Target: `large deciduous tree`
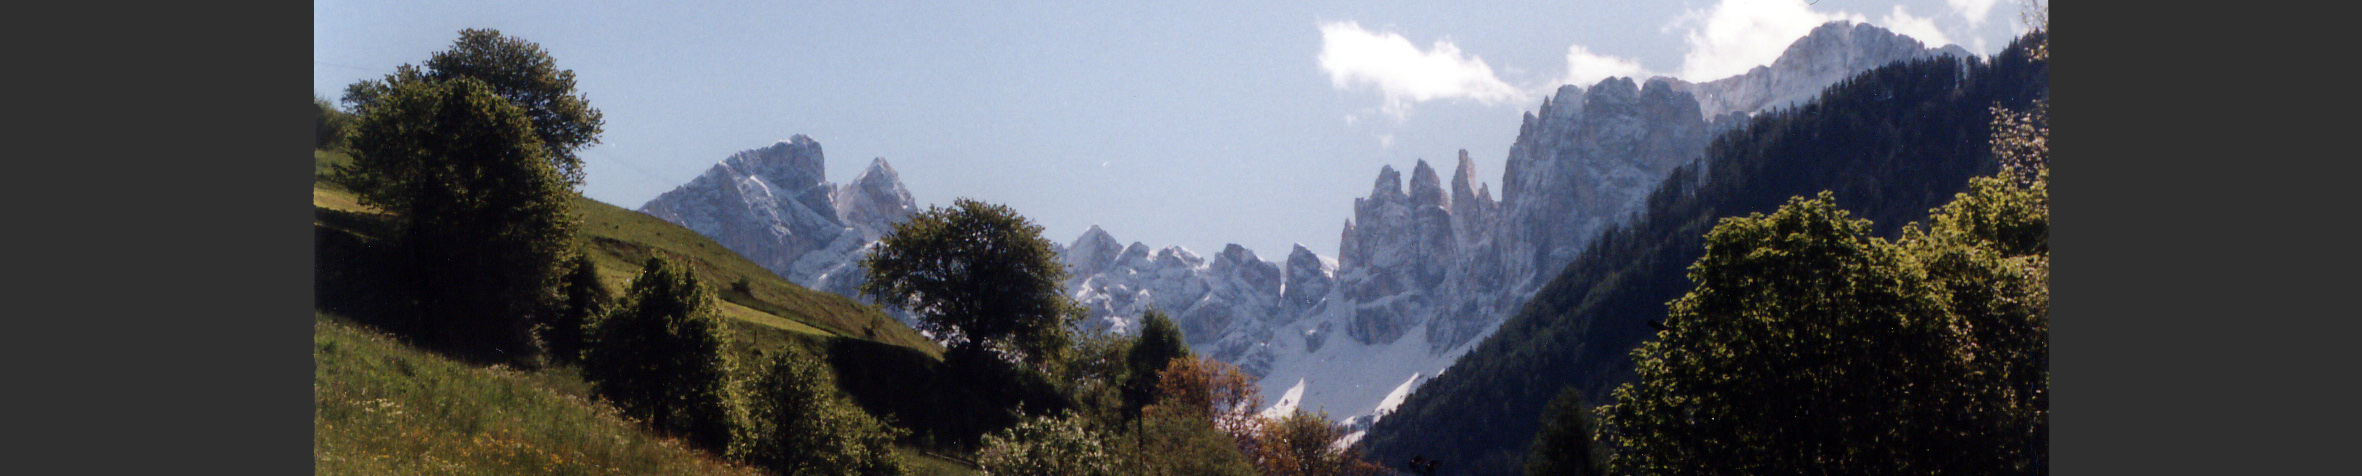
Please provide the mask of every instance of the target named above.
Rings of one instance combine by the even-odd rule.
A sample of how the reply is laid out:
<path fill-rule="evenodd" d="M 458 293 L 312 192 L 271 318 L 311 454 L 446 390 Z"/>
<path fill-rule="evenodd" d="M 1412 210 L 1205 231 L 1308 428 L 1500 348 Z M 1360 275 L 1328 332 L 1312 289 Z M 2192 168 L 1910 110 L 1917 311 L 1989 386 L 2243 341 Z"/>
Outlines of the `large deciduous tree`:
<path fill-rule="evenodd" d="M 550 164 L 523 111 L 496 94 L 488 84 L 468 77 L 449 80 L 404 82 L 375 96 L 358 120 L 349 139 L 354 158 L 353 166 L 341 173 L 356 190 L 362 202 L 394 212 L 396 249 L 409 268 L 403 271 L 414 313 L 408 330 L 426 340 L 485 358 L 523 362 L 533 355 L 530 317 L 546 304 L 577 223 L 570 206 L 571 187 Z"/>
<path fill-rule="evenodd" d="M 992 353 L 1004 360 L 1039 366 L 1055 361 L 1056 354 L 1068 344 L 1067 324 L 1079 315 L 1079 308 L 1062 294 L 1066 273 L 1050 242 L 1040 236 L 1041 228 L 1007 207 L 960 198 L 949 208 L 933 207 L 896 226 L 861 263 L 869 277 L 859 290 L 883 304 L 907 309 L 917 314 L 920 328 L 946 343 L 955 354 Z"/>
<path fill-rule="evenodd" d="M 1825 192 L 1815 199 L 1795 198 L 1771 214 L 1726 219 L 1708 234 L 1706 252 L 1689 271 L 1696 289 L 1671 303 L 1665 331 L 1634 353 L 1639 381 L 1616 390 L 1617 406 L 1607 415 L 1610 432 L 1623 448 L 1616 466 L 1632 474 L 1793 474 L 1803 472 L 1838 474 L 1984 474 L 1968 461 L 1975 453 L 1967 408 L 1979 404 L 1979 389 L 1958 379 L 1973 370 L 1959 350 L 1967 338 L 1945 313 L 1946 301 L 1922 268 L 1895 245 L 1869 236 L 1869 221 L 1850 219 Z"/>
<path fill-rule="evenodd" d="M 402 65 L 384 79 L 364 81 L 348 86 L 343 101 L 360 114 L 367 114 L 381 103 L 382 98 L 406 84 L 472 78 L 490 86 L 494 94 L 521 108 L 547 153 L 545 158 L 568 184 L 579 185 L 583 179 L 582 163 L 574 151 L 597 142 L 603 128 L 603 113 L 589 106 L 587 97 L 575 91 L 576 81 L 573 71 L 556 68 L 554 59 L 535 43 L 487 29 L 464 29 L 451 49 L 436 53 L 423 66 Z"/>
<path fill-rule="evenodd" d="M 1709 233 L 1706 253 L 1690 270 L 1696 289 L 1670 305 L 1666 331 L 1634 353 L 1640 381 L 1620 387 L 1598 434 L 1619 446 L 1611 460 L 1618 473 L 1644 474 L 2037 474 L 2047 465 L 2049 212 L 2047 106 L 2038 100 L 2029 111 L 1994 110 L 1992 149 L 2002 172 L 1971 180 L 1969 190 L 1933 212 L 1929 226 L 1910 226 L 1893 242 L 1867 236 L 1867 221 L 1849 220 L 1826 193 L 1812 200 L 1798 197 L 1771 215 L 1726 219 Z"/>

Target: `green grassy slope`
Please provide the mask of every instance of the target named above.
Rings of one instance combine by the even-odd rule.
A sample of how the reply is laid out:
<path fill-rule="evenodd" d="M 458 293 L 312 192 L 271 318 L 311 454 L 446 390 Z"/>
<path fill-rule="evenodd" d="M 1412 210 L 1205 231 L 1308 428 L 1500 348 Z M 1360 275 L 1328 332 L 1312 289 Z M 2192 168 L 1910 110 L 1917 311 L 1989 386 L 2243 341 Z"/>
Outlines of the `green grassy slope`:
<path fill-rule="evenodd" d="M 364 324 L 374 297 L 371 267 L 383 264 L 373 256 L 387 229 L 385 212 L 361 204 L 353 193 L 328 180 L 317 180 L 312 191 L 315 208 L 315 306 L 322 311 L 315 326 L 315 468 L 317 474 L 763 474 L 727 464 L 677 441 L 649 436 L 596 400 L 573 367 L 526 370 L 473 366 L 409 346 Z M 695 232 L 644 214 L 592 200 L 576 198 L 582 223 L 576 242 L 592 259 L 609 290 L 620 296 L 647 258 L 660 255 L 691 270 L 718 297 L 717 308 L 729 323 L 742 362 L 754 355 L 794 355 L 862 369 L 862 379 L 838 382 L 843 389 L 868 389 L 913 373 L 940 374 L 942 348 L 910 328 L 853 300 L 796 286 Z M 973 474 L 963 466 L 906 447 L 901 450 L 913 474 Z M 342 153 L 315 152 L 316 172 L 324 179 L 329 168 L 350 162 Z M 854 362 L 831 355 L 847 348 L 873 349 Z M 746 283 L 744 293 L 732 288 L 740 280 Z"/>
<path fill-rule="evenodd" d="M 323 314 L 315 317 L 314 447 L 316 475 L 478 474 L 491 475 L 578 474 L 763 474 L 751 468 L 726 464 L 676 441 L 649 436 L 615 413 L 614 407 L 594 402 L 585 383 L 565 372 L 524 372 L 467 365 L 404 345 L 388 335 Z"/>
<path fill-rule="evenodd" d="M 610 291 L 620 295 L 648 258 L 660 255 L 689 268 L 722 302 L 717 306 L 724 316 L 746 325 L 737 326 L 742 340 L 753 339 L 766 349 L 785 345 L 786 333 L 817 337 L 840 336 L 911 348 L 939 359 L 942 347 L 879 311 L 838 295 L 811 290 L 789 282 L 698 233 L 648 215 L 579 196 L 574 202 L 583 220 L 576 239 L 579 249 L 588 251 Z M 361 205 L 351 193 L 326 180 L 315 182 L 313 202 L 320 211 L 314 225 L 348 233 L 366 239 L 378 234 L 377 211 Z M 349 162 L 341 153 L 315 152 L 316 171 L 324 174 L 328 167 Z M 746 281 L 747 293 L 734 292 L 731 284 Z"/>

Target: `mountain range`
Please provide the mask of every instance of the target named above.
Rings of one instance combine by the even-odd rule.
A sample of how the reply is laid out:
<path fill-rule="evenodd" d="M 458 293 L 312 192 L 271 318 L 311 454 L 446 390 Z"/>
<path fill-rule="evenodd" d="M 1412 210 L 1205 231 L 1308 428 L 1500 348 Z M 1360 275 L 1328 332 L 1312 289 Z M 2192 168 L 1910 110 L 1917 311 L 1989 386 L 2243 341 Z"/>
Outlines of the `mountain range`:
<path fill-rule="evenodd" d="M 1640 211 L 1653 190 L 1676 170 L 1706 174 L 1696 163 L 1713 138 L 1764 112 L 1803 104 L 1846 77 L 1896 61 L 1940 55 L 1974 57 L 1956 45 L 1936 48 L 1871 25 L 1832 21 L 1796 40 L 1775 62 L 1732 77 L 1697 83 L 1671 78 L 1610 78 L 1589 86 L 1564 85 L 1524 116 L 1502 173 L 1498 200 L 1463 149 L 1448 180 L 1424 159 L 1412 165 L 1406 188 L 1401 170 L 1381 167 L 1367 196 L 1354 199 L 1353 216 L 1343 223 L 1339 249 L 1330 257 L 1298 245 L 1276 262 L 1234 243 L 1208 257 L 1182 247 L 1124 243 L 1096 225 L 1058 249 L 1071 274 L 1066 290 L 1090 311 L 1092 329 L 1129 333 L 1141 313 L 1153 307 L 1175 317 L 1192 349 L 1254 373 L 1273 411 L 1316 407 L 1363 429 L 1496 330 L 1601 234 Z M 891 226 L 919 208 L 882 157 L 842 187 L 824 180 L 821 145 L 799 134 L 788 141 L 731 155 L 695 179 L 646 203 L 639 210 L 688 227 L 805 287 L 851 296 L 860 279 L 859 259 Z"/>

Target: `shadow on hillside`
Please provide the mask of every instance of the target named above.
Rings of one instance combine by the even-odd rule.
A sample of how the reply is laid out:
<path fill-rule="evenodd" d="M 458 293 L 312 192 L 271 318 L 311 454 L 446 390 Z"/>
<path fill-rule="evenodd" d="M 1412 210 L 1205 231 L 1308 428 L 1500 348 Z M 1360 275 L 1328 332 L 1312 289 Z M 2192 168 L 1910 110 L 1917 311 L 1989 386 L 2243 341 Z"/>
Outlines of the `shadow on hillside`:
<path fill-rule="evenodd" d="M 315 208 L 313 301 L 315 309 L 344 316 L 355 321 L 388 331 L 396 330 L 391 321 L 401 302 L 394 291 L 400 283 L 389 271 L 397 265 L 390 256 L 390 248 L 382 238 L 390 231 L 390 224 L 379 215 Z"/>
<path fill-rule="evenodd" d="M 417 317 L 408 290 L 414 283 L 401 274 L 410 265 L 402 260 L 385 237 L 394 232 L 385 215 L 315 208 L 313 302 L 316 310 L 344 317 L 356 323 L 388 333 L 410 345 L 454 359 L 476 364 L 519 363 L 500 358 L 487 344 L 448 338 L 435 340 Z"/>
<path fill-rule="evenodd" d="M 1038 373 L 1021 371 L 1005 364 L 974 357 L 963 358 L 953 351 L 940 361 L 911 348 L 860 339 L 830 338 L 826 358 L 837 375 L 838 383 L 867 413 L 889 419 L 894 425 L 910 430 L 909 442 L 931 449 L 965 453 L 977 450 L 982 435 L 1012 426 L 1026 415 L 1045 414 L 1074 406 L 1058 392 L 1057 387 Z"/>

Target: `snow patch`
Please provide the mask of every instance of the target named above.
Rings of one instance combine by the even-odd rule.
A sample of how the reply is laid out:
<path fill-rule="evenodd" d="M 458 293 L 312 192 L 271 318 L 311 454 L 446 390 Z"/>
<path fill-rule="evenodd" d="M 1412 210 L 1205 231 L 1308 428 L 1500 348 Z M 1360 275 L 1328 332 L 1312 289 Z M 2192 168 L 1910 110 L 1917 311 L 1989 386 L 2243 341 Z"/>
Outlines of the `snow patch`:
<path fill-rule="evenodd" d="M 1423 374 L 1415 372 L 1382 399 L 1375 409 L 1373 414 L 1382 417 L 1390 413 L 1406 399 L 1408 394 L 1421 382 Z"/>
<path fill-rule="evenodd" d="M 1266 419 L 1275 419 L 1287 416 L 1300 408 L 1300 403 L 1306 388 L 1306 380 L 1298 379 L 1294 385 L 1284 392 L 1277 402 L 1260 412 L 1259 416 Z M 1265 379 L 1266 383 L 1272 379 Z"/>

